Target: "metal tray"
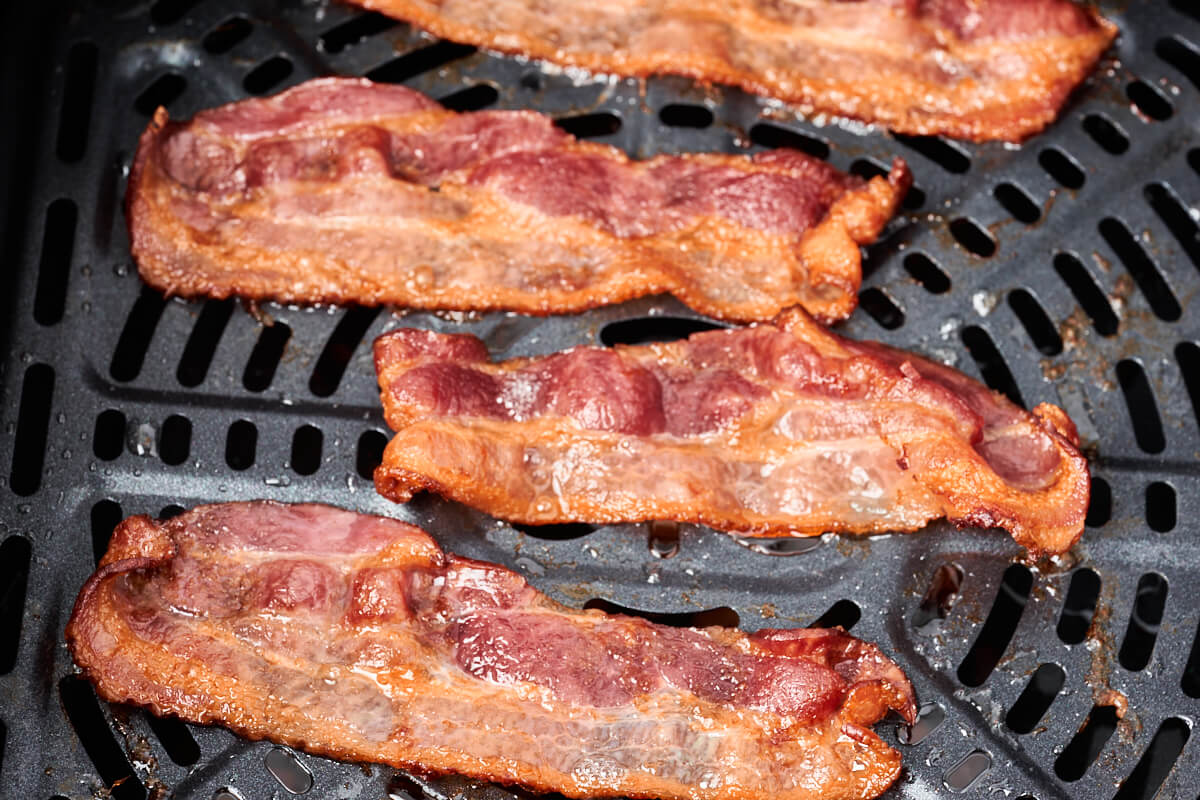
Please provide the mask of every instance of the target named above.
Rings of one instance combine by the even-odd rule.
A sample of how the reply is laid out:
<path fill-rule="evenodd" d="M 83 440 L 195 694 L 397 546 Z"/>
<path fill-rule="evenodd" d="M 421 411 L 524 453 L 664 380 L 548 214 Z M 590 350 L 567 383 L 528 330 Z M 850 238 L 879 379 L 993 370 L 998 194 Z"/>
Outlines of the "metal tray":
<path fill-rule="evenodd" d="M 450 779 L 428 781 L 378 766 L 342 764 L 100 702 L 75 673 L 61 635 L 72 602 L 118 518 L 135 513 L 167 514 L 198 502 L 253 498 L 318 501 L 415 520 L 453 551 L 510 565 L 556 599 L 577 606 L 597 600 L 683 622 L 732 622 L 748 628 L 841 623 L 894 655 L 915 682 L 926 715 L 913 733 L 887 721 L 878 730 L 903 750 L 906 774 L 888 798 L 1195 798 L 1200 784 L 1200 742 L 1187 741 L 1200 706 L 1198 490 L 1200 481 L 1200 223 L 1200 15 L 1188 0 L 1108 6 L 1123 31 L 1114 56 L 1072 100 L 1054 128 L 1021 147 L 899 137 L 853 125 L 798 119 L 776 103 L 675 79 L 637 81 L 580 75 L 441 42 L 375 15 L 324 1 L 97 0 L 89 4 L 15 4 L 6 11 L 3 99 L 10 110 L 0 171 L 6 189 L 0 371 L 0 468 L 9 481 L 0 496 L 0 796 L 16 798 L 356 798 L 510 798 L 527 794 Z M 953 364 L 1028 405 L 1054 401 L 1074 416 L 1093 459 L 1095 493 L 1084 541 L 1065 558 L 1027 566 L 1006 534 L 935 526 L 915 535 L 805 540 L 772 555 L 700 527 L 617 526 L 525 532 L 432 497 L 399 507 L 375 496 L 369 477 L 385 439 L 368 345 L 373 337 L 400 324 L 476 332 L 498 356 L 540 353 L 604 339 L 673 334 L 691 311 L 660 297 L 566 318 L 408 314 L 360 309 L 262 307 L 257 315 L 234 303 L 165 301 L 142 287 L 131 264 L 120 201 L 133 146 L 157 103 L 176 116 L 334 72 L 404 82 L 458 108 L 536 108 L 556 116 L 571 131 L 643 156 L 663 151 L 744 151 L 788 143 L 865 175 L 904 155 L 917 177 L 905 213 L 868 252 L 862 307 L 840 330 L 911 348 Z"/>

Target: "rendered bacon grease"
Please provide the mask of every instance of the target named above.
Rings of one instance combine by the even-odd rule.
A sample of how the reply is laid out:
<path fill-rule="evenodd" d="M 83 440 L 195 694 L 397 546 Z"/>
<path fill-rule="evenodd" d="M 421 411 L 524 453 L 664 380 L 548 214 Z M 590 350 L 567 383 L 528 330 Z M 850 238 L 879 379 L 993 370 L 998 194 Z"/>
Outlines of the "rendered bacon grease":
<path fill-rule="evenodd" d="M 578 521 L 605 523 L 663 519 L 692 522 L 753 536 L 812 535 L 830 531 L 861 533 L 914 530 L 941 516 L 963 524 L 1004 527 L 1033 554 L 1063 552 L 1081 536 L 1089 495 L 1089 474 L 1072 421 L 1056 406 L 1041 404 L 1030 413 L 953 369 L 874 342 L 855 342 L 833 335 L 796 308 L 773 324 L 692 334 L 686 341 L 614 348 L 580 347 L 545 357 L 490 363 L 485 345 L 475 337 L 398 328 L 375 342 L 375 358 L 386 419 L 396 432 L 374 477 L 378 491 L 398 502 L 425 488 L 507 520 L 536 524 Z"/>
<path fill-rule="evenodd" d="M 578 797 L 618 796 L 699 800 L 736 797 L 746 800 L 844 800 L 875 797 L 897 779 L 900 757 L 868 727 L 893 708 L 911 722 L 916 718 L 912 688 L 900 669 L 875 647 L 834 629 L 766 629 L 750 635 L 724 628 L 670 628 L 636 618 L 569 609 L 548 599 L 506 568 L 443 553 L 428 535 L 409 524 L 322 506 L 251 502 L 199 507 L 163 523 L 136 516 L 119 525 L 99 569 L 83 587 L 66 632 L 74 657 L 106 700 L 134 704 L 197 723 L 220 723 L 250 738 L 266 738 L 332 757 L 465 775 Z"/>
<path fill-rule="evenodd" d="M 319 79 L 266 99 L 251 99 L 203 112 L 187 123 L 174 123 L 161 108 L 141 138 L 129 181 L 127 201 L 132 250 L 143 280 L 167 294 L 220 298 L 231 296 L 292 303 L 345 302 L 456 310 L 506 309 L 534 314 L 566 313 L 668 291 L 702 313 L 733 320 L 767 319 L 797 302 L 826 321 L 843 318 L 854 309 L 861 278 L 860 244 L 871 243 L 888 222 L 912 180 L 899 159 L 888 177 L 862 181 L 794 150 L 772 150 L 749 157 L 718 154 L 666 155 L 635 163 L 615 148 L 576 140 L 543 115 L 526 111 L 452 112 L 414 90 L 355 79 Z"/>
<path fill-rule="evenodd" d="M 876 123 L 907 134 L 942 134 L 971 140 L 1022 140 L 1051 123 L 1073 88 L 1090 73 L 1117 33 L 1116 26 L 1071 0 L 652 0 L 611 3 L 563 0 L 550 5 L 532 0 L 352 0 L 357 4 L 412 22 L 444 38 L 605 73 L 632 76 L 679 74 L 707 82 L 730 84 L 794 104 L 804 113 L 837 115 Z"/>

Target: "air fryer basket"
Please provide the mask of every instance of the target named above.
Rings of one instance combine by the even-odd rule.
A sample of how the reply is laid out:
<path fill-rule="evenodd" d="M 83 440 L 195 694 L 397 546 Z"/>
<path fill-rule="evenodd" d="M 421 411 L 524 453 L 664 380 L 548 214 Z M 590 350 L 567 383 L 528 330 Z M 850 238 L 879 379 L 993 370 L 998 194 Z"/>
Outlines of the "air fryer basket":
<path fill-rule="evenodd" d="M 1122 31 L 1116 50 L 1048 132 L 1021 147 L 896 136 L 832 121 L 798 119 L 774 102 L 674 79 L 639 81 L 581 75 L 432 39 L 406 26 L 329 1 L 100 0 L 76 7 L 27 3 L 6 31 L 6 64 L 24 71 L 32 107 L 9 117 L 7 234 L 3 242 L 6 350 L 0 350 L 0 467 L 10 479 L 0 498 L 0 795 L 14 798 L 327 798 L 513 798 L 528 794 L 456 779 L 426 780 L 380 766 L 343 764 L 100 702 L 74 669 L 61 635 L 75 595 L 102 552 L 116 520 L 134 513 L 166 515 L 200 502 L 256 498 L 323 502 L 409 519 L 429 529 L 449 550 L 509 565 L 562 603 L 664 614 L 674 623 L 768 626 L 842 625 L 891 653 L 911 676 L 924 708 L 912 732 L 889 720 L 878 729 L 904 753 L 905 775 L 888 798 L 1195 798 L 1200 789 L 1200 741 L 1188 741 L 1200 704 L 1200 524 L 1200 309 L 1200 127 L 1200 14 L 1189 0 L 1109 5 Z M 476 316 L 165 300 L 141 286 L 130 258 L 120 201 L 135 139 L 159 103 L 177 116 L 326 74 L 366 75 L 415 87 L 459 109 L 536 107 L 575 133 L 636 154 L 792 145 L 859 174 L 877 174 L 897 154 L 909 160 L 917 180 L 904 211 L 867 255 L 860 310 L 840 330 L 916 350 L 953 364 L 1024 404 L 1058 403 L 1075 418 L 1093 463 L 1094 493 L 1084 540 L 1067 556 L 1030 566 L 1006 534 L 936 525 L 916 535 L 800 540 L 766 548 L 695 526 L 564 526 L 526 532 L 430 496 L 399 507 L 376 496 L 369 477 L 386 440 L 368 344 L 398 324 L 477 333 L 499 357 L 549 352 L 569 345 L 677 335 L 697 316 L 669 298 L 653 298 L 571 317 Z"/>

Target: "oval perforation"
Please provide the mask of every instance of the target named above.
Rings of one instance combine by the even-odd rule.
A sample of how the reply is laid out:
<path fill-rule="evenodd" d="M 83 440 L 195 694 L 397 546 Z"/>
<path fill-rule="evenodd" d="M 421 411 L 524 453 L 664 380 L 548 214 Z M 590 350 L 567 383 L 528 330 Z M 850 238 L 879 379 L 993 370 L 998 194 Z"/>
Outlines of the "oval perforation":
<path fill-rule="evenodd" d="M 146 714 L 148 724 L 172 762 L 183 767 L 190 767 L 200 759 L 201 753 L 199 746 L 186 725 L 177 719 Z"/>
<path fill-rule="evenodd" d="M 975 640 L 957 670 L 957 676 L 964 685 L 974 687 L 982 685 L 991 673 L 1010 644 L 1029 598 L 1033 585 L 1033 575 L 1029 568 L 1021 564 L 1011 564 L 1005 571 L 992 606 Z"/>
<path fill-rule="evenodd" d="M 1164 577 L 1156 573 L 1145 573 L 1139 579 L 1127 629 L 1118 654 L 1119 663 L 1126 669 L 1135 672 L 1146 668 L 1153 653 L 1166 603 L 1168 584 Z"/>
<path fill-rule="evenodd" d="M 320 429 L 310 424 L 306 424 L 297 429 L 293 435 L 290 458 L 291 467 L 298 475 L 310 475 L 316 473 L 321 464 L 323 441 L 323 435 Z"/>
<path fill-rule="evenodd" d="M 236 471 L 244 471 L 255 464 L 258 435 L 257 427 L 251 421 L 240 419 L 231 424 L 227 432 L 225 448 L 225 461 L 230 468 Z"/>
<path fill-rule="evenodd" d="M 1192 213 L 1166 184 L 1156 183 L 1145 186 L 1144 195 L 1147 202 L 1175 238 L 1195 267 L 1200 271 L 1200 226 L 1193 217 Z"/>
<path fill-rule="evenodd" d="M 938 566 L 932 576 L 912 621 L 913 626 L 918 629 L 924 628 L 935 620 L 945 619 L 958 599 L 965 576 L 964 570 L 957 563 L 946 563 Z"/>
<path fill-rule="evenodd" d="M 1143 367 L 1136 360 L 1126 359 L 1119 362 L 1116 367 L 1118 381 L 1123 393 L 1138 446 L 1146 453 L 1155 454 L 1160 453 L 1165 449 L 1166 443 L 1158 406 Z"/>
<path fill-rule="evenodd" d="M 158 454 L 165 465 L 176 466 L 184 463 L 189 457 L 192 432 L 192 422 L 186 417 L 176 414 L 165 418 L 158 437 Z"/>
<path fill-rule="evenodd" d="M 622 127 L 621 117 L 612 112 L 604 111 L 586 114 L 561 117 L 554 120 L 554 124 L 564 131 L 579 139 L 599 138 L 616 134 Z"/>
<path fill-rule="evenodd" d="M 1157 56 L 1183 74 L 1195 87 L 1200 88 L 1200 53 L 1192 43 L 1178 36 L 1160 38 L 1155 45 L 1155 52 Z"/>
<path fill-rule="evenodd" d="M 159 521 L 166 521 L 174 518 L 184 513 L 185 509 L 181 506 L 177 504 L 169 504 L 161 509 L 158 514 L 157 517 Z"/>
<path fill-rule="evenodd" d="M 658 558 L 672 558 L 678 554 L 681 546 L 681 528 L 680 523 L 670 520 L 654 520 L 646 523 L 647 535 L 647 546 L 652 555 Z"/>
<path fill-rule="evenodd" d="M 1072 254 L 1061 252 L 1055 255 L 1053 263 L 1055 271 L 1067 286 L 1083 310 L 1089 317 L 1096 332 L 1105 337 L 1113 337 L 1119 330 L 1119 321 L 1108 298 L 1080 260 Z"/>
<path fill-rule="evenodd" d="M 1195 20 L 1200 22 L 1200 9 L 1192 4 L 1191 0 L 1169 0 L 1171 8 L 1182 13 Z"/>
<path fill-rule="evenodd" d="M 389 800 L 441 800 L 441 798 L 434 798 L 411 776 L 404 773 L 397 773 L 389 779 L 387 789 Z"/>
<path fill-rule="evenodd" d="M 588 535 L 596 530 L 597 526 L 586 523 L 567 523 L 535 524 L 515 523 L 510 523 L 513 528 L 525 534 L 534 538 L 551 541 L 566 541 L 581 538 Z"/>
<path fill-rule="evenodd" d="M 478 111 L 493 105 L 499 100 L 499 93 L 495 87 L 486 83 L 480 83 L 460 90 L 439 99 L 440 103 L 448 109 L 459 112 L 467 112 Z"/>
<path fill-rule="evenodd" d="M 1008 728 L 1019 734 L 1027 734 L 1033 732 L 1065 685 L 1065 672 L 1056 663 L 1041 664 L 1034 672 L 1022 693 L 1005 715 L 1005 723 Z"/>
<path fill-rule="evenodd" d="M 977 785 L 986 773 L 990 770 L 992 763 L 991 756 L 984 751 L 977 749 L 966 755 L 946 772 L 943 777 L 943 785 L 952 792 L 958 793 L 966 791 Z"/>
<path fill-rule="evenodd" d="M 1059 355 L 1063 349 L 1062 339 L 1056 327 L 1051 321 L 1042 306 L 1032 294 L 1021 288 L 1009 293 L 1007 300 L 1039 352 L 1049 356 Z"/>
<path fill-rule="evenodd" d="M 32 548 L 28 539 L 19 535 L 10 535 L 0 545 L 0 675 L 6 675 L 14 670 L 18 655 L 29 579 Z"/>
<path fill-rule="evenodd" d="M 704 106 L 692 104 L 668 104 L 659 111 L 659 118 L 661 122 L 669 127 L 677 127 L 699 129 L 709 128 L 714 123 L 714 115 L 712 111 Z"/>
<path fill-rule="evenodd" d="M 1096 476 L 1092 477 L 1091 495 L 1085 520 L 1086 526 L 1093 528 L 1102 527 L 1111 519 L 1112 509 L 1112 495 L 1110 486 L 1103 478 Z"/>
<path fill-rule="evenodd" d="M 859 296 L 860 305 L 879 325 L 888 330 L 895 330 L 904 324 L 905 316 L 903 311 L 892 298 L 879 288 L 872 287 L 862 291 Z"/>
<path fill-rule="evenodd" d="M 952 142 L 938 136 L 918 136 L 893 133 L 893 137 L 901 143 L 924 156 L 945 170 L 953 174 L 964 174 L 970 169 L 971 163 L 969 155 Z"/>
<path fill-rule="evenodd" d="M 1093 707 L 1081 728 L 1064 748 L 1055 761 L 1054 768 L 1059 778 L 1067 782 L 1075 782 L 1082 778 L 1108 742 L 1116 728 L 1118 719 L 1117 709 L 1110 705 L 1098 705 Z"/>
<path fill-rule="evenodd" d="M 186 91 L 187 82 L 184 77 L 174 72 L 169 72 L 160 76 L 140 93 L 134 102 L 134 107 L 137 112 L 148 117 L 153 115 L 159 107 L 168 107 Z"/>
<path fill-rule="evenodd" d="M 1182 717 L 1170 717 L 1162 723 L 1134 769 L 1122 783 L 1113 800 L 1153 800 L 1180 756 L 1190 736 L 1190 724 Z"/>
<path fill-rule="evenodd" d="M 273 324 L 263 326 L 243 372 L 243 384 L 246 389 L 253 392 L 263 392 L 270 386 L 292 332 L 289 326 L 276 320 Z"/>
<path fill-rule="evenodd" d="M 1121 155 L 1129 149 L 1130 142 L 1128 134 L 1115 122 L 1103 114 L 1089 114 L 1082 122 L 1083 129 L 1099 146 L 1112 155 Z"/>
<path fill-rule="evenodd" d="M 300 795 L 309 792 L 314 786 L 314 777 L 311 771 L 301 760 L 299 755 L 287 747 L 276 746 L 269 751 L 264 758 L 264 765 L 268 771 L 288 793 L 295 795 Z"/>
<path fill-rule="evenodd" d="M 599 337 L 602 344 L 610 347 L 618 345 L 639 345 L 653 343 L 663 343 L 685 339 L 696 333 L 721 329 L 725 326 L 713 322 L 685 317 L 657 316 L 620 320 L 608 323 L 600 330 Z"/>
<path fill-rule="evenodd" d="M 124 448 L 126 425 L 126 417 L 121 411 L 114 409 L 108 409 L 97 416 L 93 436 L 93 453 L 102 460 L 107 461 L 113 460 L 120 456 Z"/>
<path fill-rule="evenodd" d="M 972 220 L 965 217 L 953 219 L 949 224 L 949 229 L 952 236 L 962 247 L 973 255 L 982 258 L 988 258 L 995 254 L 997 247 L 997 243 L 993 236 Z"/>
<path fill-rule="evenodd" d="M 68 675 L 59 681 L 59 695 L 68 719 L 86 753 L 106 786 L 112 800 L 146 800 L 146 789 L 136 775 L 124 751 L 118 744 L 102 713 L 99 703 L 89 682 L 81 676 Z"/>
<path fill-rule="evenodd" d="M 283 55 L 276 55 L 262 62 L 247 74 L 243 81 L 243 88 L 252 95 L 263 95 L 278 87 L 291 76 L 294 66 L 291 60 Z"/>
<path fill-rule="evenodd" d="M 951 281 L 947 274 L 927 255 L 917 252 L 906 255 L 903 261 L 903 269 L 927 291 L 933 294 L 943 294 L 951 289 Z"/>
<path fill-rule="evenodd" d="M 30 496 L 37 492 L 41 485 L 55 381 L 55 370 L 47 364 L 36 363 L 26 369 L 22 380 L 15 433 L 12 440 L 12 457 L 9 486 L 18 496 Z"/>
<path fill-rule="evenodd" d="M 147 286 L 143 286 L 139 295 L 133 306 L 120 334 L 110 365 L 110 374 L 116 381 L 125 382 L 134 380 L 142 369 L 146 355 L 166 305 L 166 301 L 161 294 Z"/>
<path fill-rule="evenodd" d="M 1160 481 L 1150 483 L 1146 488 L 1145 495 L 1145 516 L 1147 523 L 1152 530 L 1162 533 L 1172 531 L 1177 523 L 1176 491 L 1170 484 Z"/>
<path fill-rule="evenodd" d="M 740 623 L 739 615 L 732 608 L 724 606 L 696 611 L 680 612 L 652 612 L 626 606 L 601 598 L 593 598 L 582 604 L 585 610 L 599 610 L 607 614 L 615 614 L 638 617 L 660 625 L 675 627 L 692 627 L 696 628 L 719 627 L 734 629 L 738 628 Z"/>
<path fill-rule="evenodd" d="M 387 443 L 387 437 L 383 432 L 376 430 L 368 430 L 361 434 L 358 440 L 356 451 L 356 470 L 360 477 L 366 480 L 372 480 L 375 469 L 381 464 Z"/>
<path fill-rule="evenodd" d="M 183 387 L 194 387 L 200 385 L 206 376 L 220 341 L 234 310 L 234 301 L 230 298 L 225 300 L 210 300 L 205 303 L 188 338 L 179 362 L 176 373 L 177 380 Z"/>
<path fill-rule="evenodd" d="M 1126 85 L 1126 95 L 1145 120 L 1165 121 L 1173 115 L 1173 107 L 1169 100 L 1155 87 L 1141 80 L 1136 80 Z"/>
<path fill-rule="evenodd" d="M 57 155 L 63 162 L 72 163 L 79 161 L 83 156 L 88 145 L 98 54 L 96 46 L 90 42 L 79 42 L 72 46 L 67 56 L 56 148 Z"/>
<path fill-rule="evenodd" d="M 77 222 L 77 206 L 70 198 L 57 198 L 47 207 L 33 311 L 34 320 L 45 326 L 56 324 L 64 315 Z"/>
<path fill-rule="evenodd" d="M 760 122 L 752 127 L 749 132 L 750 141 L 754 144 L 771 149 L 782 148 L 788 148 L 800 151 L 808 155 L 822 160 L 827 159 L 830 153 L 830 146 L 828 142 L 808 134 L 788 129 L 768 123 Z"/>
<path fill-rule="evenodd" d="M 90 530 L 94 559 L 94 563 L 98 564 L 108 548 L 114 528 L 122 521 L 123 517 L 121 506 L 116 502 L 110 499 L 104 499 L 94 504 L 90 513 Z"/>
<path fill-rule="evenodd" d="M 1175 349 L 1175 356 L 1184 385 L 1192 405 L 1193 415 L 1198 427 L 1200 427 L 1200 346 L 1190 342 L 1182 342 Z"/>
<path fill-rule="evenodd" d="M 336 392 L 349 363 L 368 330 L 380 313 L 380 309 L 355 306 L 347 309 L 321 352 L 309 381 L 309 389 L 316 397 L 328 397 Z"/>
<path fill-rule="evenodd" d="M 1094 570 L 1085 567 L 1077 570 L 1072 574 L 1056 630 L 1061 641 L 1068 644 L 1078 644 L 1084 641 L 1094 617 L 1101 587 L 1101 578 Z"/>
<path fill-rule="evenodd" d="M 180 21 L 202 0 L 158 0 L 150 7 L 150 20 L 157 25 L 168 25 Z"/>
<path fill-rule="evenodd" d="M 1063 187 L 1072 190 L 1077 190 L 1083 187 L 1086 180 L 1086 176 L 1082 168 L 1074 158 L 1059 148 L 1052 147 L 1043 150 L 1039 153 L 1038 162 L 1047 173 Z"/>
<path fill-rule="evenodd" d="M 327 53 L 337 54 L 372 37 L 385 32 L 397 26 L 398 22 L 377 12 L 370 11 L 361 14 L 321 34 L 318 39 L 319 46 Z"/>
<path fill-rule="evenodd" d="M 849 599 L 839 599 L 808 627 L 816 629 L 839 627 L 846 631 L 850 631 L 861 618 L 862 614 L 860 606 Z"/>
<path fill-rule="evenodd" d="M 961 338 L 971 357 L 975 362 L 986 385 L 990 388 L 1004 394 L 1016 405 L 1024 407 L 1024 401 L 1010 369 L 989 335 L 983 328 L 976 326 L 966 326 L 961 333 Z"/>
<path fill-rule="evenodd" d="M 946 718 L 946 713 L 943 707 L 937 702 L 928 702 L 918 708 L 916 722 L 911 725 L 903 725 L 898 729 L 897 736 L 899 743 L 911 746 L 919 744 L 935 732 L 944 722 Z"/>
<path fill-rule="evenodd" d="M 1182 313 L 1180 305 L 1158 266 L 1121 221 L 1107 216 L 1098 225 L 1101 235 L 1117 255 L 1158 318 L 1170 322 L 1177 321 Z"/>
<path fill-rule="evenodd" d="M 208 33 L 202 41 L 202 45 L 207 52 L 217 55 L 228 52 L 251 35 L 253 31 L 253 25 L 247 18 L 239 15 L 226 19 Z"/>
<path fill-rule="evenodd" d="M 382 64 L 367 72 L 365 77 L 375 82 L 402 83 L 428 71 L 435 70 L 452 62 L 473 55 L 478 49 L 472 46 L 442 41 L 409 52 Z"/>
<path fill-rule="evenodd" d="M 1191 698 L 1200 698 L 1200 626 L 1198 624 L 1192 643 L 1189 655 L 1180 682 L 1180 686 L 1185 695 Z"/>
<path fill-rule="evenodd" d="M 995 199 L 1018 221 L 1028 225 L 1037 222 L 1041 216 L 1041 211 L 1037 204 L 1020 188 L 1012 183 L 1004 182 L 996 186 L 993 192 Z"/>

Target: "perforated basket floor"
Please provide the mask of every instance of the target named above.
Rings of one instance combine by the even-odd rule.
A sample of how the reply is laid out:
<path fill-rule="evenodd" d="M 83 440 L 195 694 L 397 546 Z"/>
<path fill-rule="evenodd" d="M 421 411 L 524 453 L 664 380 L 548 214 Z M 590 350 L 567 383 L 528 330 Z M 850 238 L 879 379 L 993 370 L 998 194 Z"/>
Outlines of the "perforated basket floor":
<path fill-rule="evenodd" d="M 1188 741 L 1200 704 L 1198 489 L 1200 485 L 1200 213 L 1200 14 L 1188 0 L 1107 8 L 1123 29 L 1116 56 L 1075 98 L 1053 130 L 1020 148 L 902 137 L 804 121 L 755 98 L 672 80 L 587 79 L 437 41 L 374 15 L 323 2 L 237 3 L 225 0 L 102 1 L 75 9 L 24 3 L 6 28 L 4 101 L 28 98 L 7 121 L 4 259 L 0 466 L 9 481 L 0 498 L 0 795 L 16 798 L 161 797 L 512 798 L 511 791 L 452 780 L 424 781 L 379 766 L 344 765 L 100 702 L 75 673 L 61 635 L 71 604 L 120 517 L 135 513 L 167 514 L 198 502 L 253 498 L 314 500 L 411 519 L 429 529 L 452 551 L 509 565 L 563 603 L 666 613 L 668 621 L 762 626 L 840 624 L 881 645 L 906 668 L 924 704 L 922 721 L 912 733 L 885 722 L 879 731 L 902 750 L 907 772 L 888 798 L 1195 798 L 1200 791 L 1200 741 Z M 935 527 L 911 536 L 814 539 L 768 554 L 706 529 L 633 526 L 564 526 L 534 535 L 432 497 L 397 507 L 375 496 L 369 477 L 386 441 L 368 349 L 373 337 L 400 324 L 474 332 L 499 356 L 549 352 L 567 345 L 678 334 L 695 315 L 661 297 L 569 318 L 396 316 L 384 310 L 263 308 L 257 317 L 237 304 L 169 302 L 142 288 L 132 267 L 120 204 L 132 147 L 156 104 L 178 116 L 332 72 L 407 83 L 457 108 L 532 107 L 551 113 L 569 130 L 636 154 L 792 145 L 862 174 L 876 173 L 897 154 L 909 160 L 917 180 L 904 214 L 868 254 L 861 310 L 840 329 L 930 354 L 979 377 L 1028 407 L 1046 400 L 1069 410 L 1093 455 L 1094 497 L 1084 541 L 1065 559 L 1029 567 L 1006 534 Z"/>

